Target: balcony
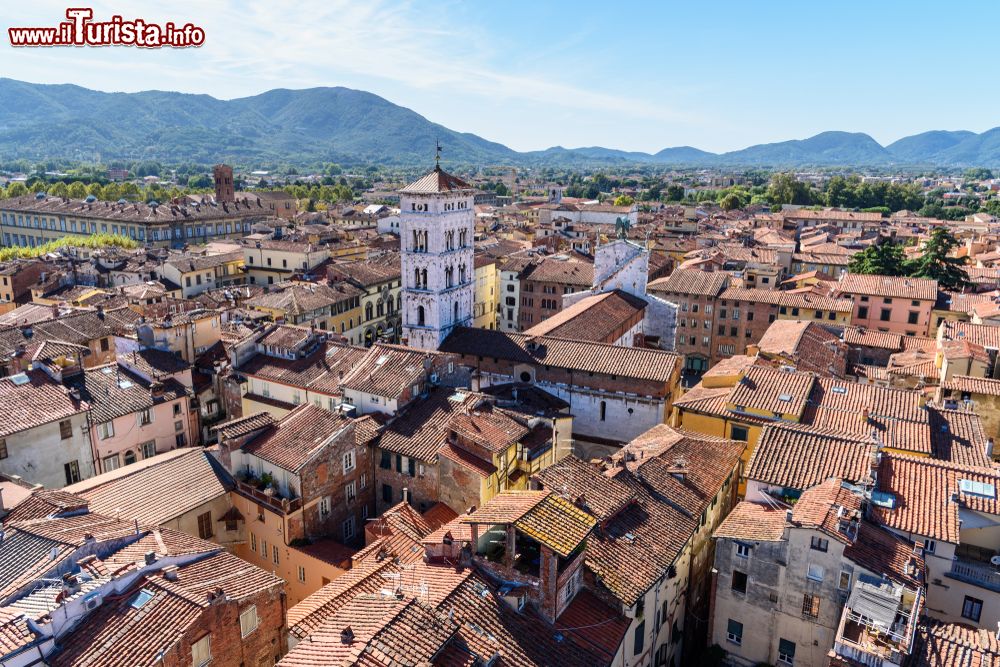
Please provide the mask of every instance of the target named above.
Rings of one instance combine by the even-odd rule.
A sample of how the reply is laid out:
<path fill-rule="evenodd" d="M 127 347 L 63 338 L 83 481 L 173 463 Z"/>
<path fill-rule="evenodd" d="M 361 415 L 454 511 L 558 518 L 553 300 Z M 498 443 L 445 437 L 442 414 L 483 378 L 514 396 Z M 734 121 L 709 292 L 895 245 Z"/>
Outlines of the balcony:
<path fill-rule="evenodd" d="M 1000 568 L 986 562 L 960 557 L 953 559 L 951 571 L 946 573 L 948 577 L 1000 593 Z"/>
<path fill-rule="evenodd" d="M 238 492 L 261 504 L 268 505 L 271 509 L 284 514 L 290 514 L 301 509 L 303 504 L 301 497 L 292 499 L 286 499 L 272 493 L 268 493 L 267 490 L 259 490 L 255 485 L 239 479 L 236 479 L 236 487 Z"/>
<path fill-rule="evenodd" d="M 904 664 L 911 649 L 922 596 L 920 592 L 887 583 L 876 583 L 862 574 L 844 607 L 834 645 L 834 652 L 839 656 L 868 667 L 893 667 Z"/>

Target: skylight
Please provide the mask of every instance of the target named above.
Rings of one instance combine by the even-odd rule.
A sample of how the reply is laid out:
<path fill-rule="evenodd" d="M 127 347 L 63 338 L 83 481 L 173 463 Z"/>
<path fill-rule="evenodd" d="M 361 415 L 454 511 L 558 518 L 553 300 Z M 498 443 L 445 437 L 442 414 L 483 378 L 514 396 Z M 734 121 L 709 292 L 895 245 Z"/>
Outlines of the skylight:
<path fill-rule="evenodd" d="M 778 396 L 778 400 L 785 402 L 791 402 L 792 398 L 792 396 L 788 394 L 782 394 Z"/>
<path fill-rule="evenodd" d="M 154 594 L 150 591 L 146 589 L 141 589 L 134 597 L 130 603 L 130 606 L 135 609 L 140 609 L 151 600 Z"/>
<path fill-rule="evenodd" d="M 21 386 L 27 384 L 30 380 L 26 373 L 22 372 L 12 376 L 10 378 L 13 384 L 17 386 Z"/>
<path fill-rule="evenodd" d="M 882 491 L 873 491 L 871 495 L 872 503 L 879 507 L 888 509 L 892 509 L 895 507 L 896 501 L 894 494 Z"/>
<path fill-rule="evenodd" d="M 832 388 L 832 392 L 838 394 L 846 394 L 847 392 L 847 388 L 842 386 L 835 386 Z"/>
<path fill-rule="evenodd" d="M 959 488 L 962 494 L 987 498 L 991 498 L 995 497 L 995 485 L 991 483 L 983 482 L 975 480 L 961 479 L 959 482 Z"/>

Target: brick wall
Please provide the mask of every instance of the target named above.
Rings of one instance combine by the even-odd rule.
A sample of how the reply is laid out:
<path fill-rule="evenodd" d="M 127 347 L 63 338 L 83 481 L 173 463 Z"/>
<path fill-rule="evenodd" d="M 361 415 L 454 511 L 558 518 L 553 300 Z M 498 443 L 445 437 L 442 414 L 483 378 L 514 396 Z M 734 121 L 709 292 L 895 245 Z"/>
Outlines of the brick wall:
<path fill-rule="evenodd" d="M 758 343 L 772 322 L 778 317 L 778 307 L 767 303 L 719 300 L 714 308 L 713 333 L 712 364 L 730 356 L 745 354 L 747 345 Z"/>
<path fill-rule="evenodd" d="M 302 487 L 304 534 L 307 538 L 329 537 L 350 542 L 362 542 L 365 519 L 363 509 L 366 505 L 370 511 L 374 504 L 371 452 L 369 448 L 357 445 L 353 424 L 326 446 L 318 456 L 311 461 L 299 473 Z M 344 539 L 343 523 L 353 515 L 355 522 L 354 539 Z M 349 451 L 354 453 L 355 468 L 345 473 L 343 465 L 343 456 Z M 325 517 L 321 515 L 321 501 L 324 497 L 329 499 L 330 513 Z M 353 481 L 355 490 L 355 499 L 349 503 L 345 489 Z M 367 478 L 365 488 L 361 489 L 361 479 L 363 475 Z"/>
<path fill-rule="evenodd" d="M 168 667 L 189 667 L 192 663 L 192 645 L 208 633 L 212 634 L 210 641 L 213 667 L 219 666 L 232 667 L 272 665 L 288 650 L 285 629 L 285 604 L 284 583 L 239 601 L 230 599 L 213 603 L 206 607 L 196 623 L 186 632 L 178 649 L 164 656 L 164 665 Z M 240 613 L 252 605 L 257 607 L 258 627 L 245 638 L 241 636 Z"/>
<path fill-rule="evenodd" d="M 478 507 L 480 503 L 480 493 L 482 478 L 475 472 L 448 459 L 441 457 L 439 465 L 441 483 L 438 496 L 439 501 L 447 505 L 458 513 L 464 512 L 471 507 Z"/>
<path fill-rule="evenodd" d="M 375 485 L 372 491 L 378 515 L 401 501 L 403 488 L 408 489 L 410 504 L 421 511 L 428 508 L 438 500 L 440 492 L 439 479 L 440 474 L 439 465 L 417 460 L 414 461 L 415 473 L 412 477 L 407 472 L 408 466 L 404 465 L 401 472 L 396 470 L 396 455 L 388 451 L 391 468 L 381 467 L 382 449 L 375 449 L 373 454 L 375 466 Z M 391 489 L 391 500 L 386 500 L 382 492 L 386 485 Z M 421 466 L 423 466 L 423 473 L 421 476 Z"/>

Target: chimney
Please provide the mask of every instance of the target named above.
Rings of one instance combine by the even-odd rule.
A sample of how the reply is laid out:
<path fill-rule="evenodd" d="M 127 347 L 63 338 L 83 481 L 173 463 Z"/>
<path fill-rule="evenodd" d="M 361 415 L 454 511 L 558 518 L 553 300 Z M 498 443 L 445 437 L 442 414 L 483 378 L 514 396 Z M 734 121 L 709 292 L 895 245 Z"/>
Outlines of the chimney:
<path fill-rule="evenodd" d="M 786 517 L 786 522 L 791 523 L 793 520 L 793 510 L 791 509 L 787 509 L 786 512 L 785 519 Z"/>
<path fill-rule="evenodd" d="M 155 399 L 162 398 L 164 393 L 164 386 L 162 382 L 154 381 L 150 386 L 150 392 L 151 398 Z"/>
<path fill-rule="evenodd" d="M 870 411 L 868 407 L 864 407 L 861 412 L 861 419 L 864 424 L 870 423 Z"/>
<path fill-rule="evenodd" d="M 63 583 L 62 588 L 63 598 L 69 597 L 80 592 L 81 588 L 80 583 L 77 577 L 70 573 L 65 573 L 62 578 Z"/>
<path fill-rule="evenodd" d="M 403 502 L 408 503 L 410 502 L 410 493 L 408 488 L 404 487 L 402 490 L 402 498 Z"/>
<path fill-rule="evenodd" d="M 102 305 L 97 305 L 96 309 L 97 315 L 97 316 L 100 320 L 104 320 L 105 316 L 104 311 L 104 309 Z"/>
<path fill-rule="evenodd" d="M 352 644 L 354 637 L 353 629 L 349 626 L 342 629 L 340 637 L 341 643 L 346 644 Z"/>
<path fill-rule="evenodd" d="M 986 455 L 989 459 L 993 459 L 994 449 L 994 438 L 990 436 L 987 440 L 986 449 Z"/>
<path fill-rule="evenodd" d="M 162 569 L 162 573 L 164 578 L 168 581 L 177 581 L 178 577 L 178 566 L 169 566 Z"/>
<path fill-rule="evenodd" d="M 151 551 L 147 551 L 144 555 L 144 561 L 145 565 L 152 565 L 156 560 L 155 552 Z"/>
<path fill-rule="evenodd" d="M 221 587 L 216 587 L 214 590 L 209 592 L 207 596 L 208 601 L 210 604 L 219 603 L 223 603 L 227 601 L 227 597 L 224 591 Z"/>

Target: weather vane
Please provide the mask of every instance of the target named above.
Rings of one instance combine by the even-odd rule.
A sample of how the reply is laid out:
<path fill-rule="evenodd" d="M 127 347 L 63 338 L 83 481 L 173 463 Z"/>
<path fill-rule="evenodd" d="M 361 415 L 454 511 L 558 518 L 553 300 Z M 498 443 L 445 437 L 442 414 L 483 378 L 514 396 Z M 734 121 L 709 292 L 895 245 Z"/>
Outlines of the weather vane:
<path fill-rule="evenodd" d="M 438 169 L 440 168 L 441 146 L 439 140 L 436 140 L 436 168 Z"/>

